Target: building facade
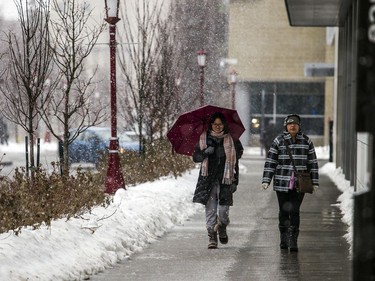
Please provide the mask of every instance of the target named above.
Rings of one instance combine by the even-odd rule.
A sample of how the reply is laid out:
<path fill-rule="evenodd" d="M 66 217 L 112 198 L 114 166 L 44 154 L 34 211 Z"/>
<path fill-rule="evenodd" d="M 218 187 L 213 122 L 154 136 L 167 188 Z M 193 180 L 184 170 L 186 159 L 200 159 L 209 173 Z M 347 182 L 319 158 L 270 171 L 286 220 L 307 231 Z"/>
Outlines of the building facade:
<path fill-rule="evenodd" d="M 337 30 L 335 38 L 336 44 L 335 58 L 336 56 L 334 90 L 334 160 L 336 167 L 340 168 L 349 182 L 352 189 L 354 201 L 353 224 L 353 280 L 375 280 L 375 194 L 374 181 L 375 167 L 374 162 L 375 156 L 374 152 L 375 116 L 374 106 L 375 94 L 375 0 L 285 0 L 290 24 L 295 27 L 318 26 L 336 26 Z"/>
<path fill-rule="evenodd" d="M 238 63 L 232 66 L 239 74 L 236 95 L 238 109 L 247 129 L 247 135 L 243 136 L 245 144 L 258 145 L 264 131 L 269 123 L 273 123 L 282 131 L 283 120 L 287 114 L 295 113 L 301 115 L 303 131 L 311 137 L 316 145 L 328 145 L 329 139 L 329 121 L 333 119 L 333 74 L 324 71 L 324 66 L 334 65 L 334 47 L 333 40 L 327 34 L 327 28 L 294 28 L 289 25 L 288 17 L 284 2 L 275 0 L 249 1 L 239 1 L 231 1 L 229 16 L 228 46 L 229 58 L 233 59 Z"/>

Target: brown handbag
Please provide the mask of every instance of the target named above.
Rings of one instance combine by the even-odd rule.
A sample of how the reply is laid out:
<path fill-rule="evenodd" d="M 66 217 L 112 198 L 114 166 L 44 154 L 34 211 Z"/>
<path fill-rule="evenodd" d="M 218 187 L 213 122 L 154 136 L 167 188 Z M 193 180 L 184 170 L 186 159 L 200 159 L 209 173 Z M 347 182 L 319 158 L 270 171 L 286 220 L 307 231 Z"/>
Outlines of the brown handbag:
<path fill-rule="evenodd" d="M 298 172 L 297 175 L 297 191 L 301 193 L 308 193 L 312 194 L 314 190 L 313 186 L 310 172 Z"/>
<path fill-rule="evenodd" d="M 308 193 L 312 194 L 314 190 L 312 181 L 311 174 L 310 172 L 304 171 L 298 172 L 295 166 L 293 158 L 289 147 L 286 141 L 285 143 L 287 150 L 287 151 L 292 162 L 293 168 L 296 175 L 297 181 L 296 183 L 297 191 L 301 193 Z"/>

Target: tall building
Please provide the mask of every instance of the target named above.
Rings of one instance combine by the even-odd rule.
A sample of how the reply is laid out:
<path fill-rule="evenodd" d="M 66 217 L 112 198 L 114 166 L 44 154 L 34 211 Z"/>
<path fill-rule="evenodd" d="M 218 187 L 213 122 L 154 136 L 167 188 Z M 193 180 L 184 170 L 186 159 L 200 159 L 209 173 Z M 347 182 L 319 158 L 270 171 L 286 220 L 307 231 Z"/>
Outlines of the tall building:
<path fill-rule="evenodd" d="M 273 123 L 282 130 L 283 119 L 289 114 L 295 113 L 301 115 L 303 131 L 311 137 L 316 145 L 328 145 L 329 123 L 332 119 L 333 109 L 332 105 L 334 49 L 332 38 L 326 28 L 313 27 L 295 28 L 290 26 L 284 1 L 272 0 L 244 1 L 236 0 L 231 2 L 229 11 L 228 50 L 228 57 L 238 63 L 232 66 L 239 73 L 236 94 L 237 108 L 246 124 L 247 133 L 244 137 L 245 144 L 257 145 L 267 125 Z"/>

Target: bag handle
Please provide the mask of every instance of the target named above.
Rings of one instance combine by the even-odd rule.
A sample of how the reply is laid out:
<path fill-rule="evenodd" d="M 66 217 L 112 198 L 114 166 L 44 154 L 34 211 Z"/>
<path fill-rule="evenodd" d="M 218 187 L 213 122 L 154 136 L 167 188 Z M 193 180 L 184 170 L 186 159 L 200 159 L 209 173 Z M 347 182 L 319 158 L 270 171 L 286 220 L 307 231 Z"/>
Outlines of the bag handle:
<path fill-rule="evenodd" d="M 294 160 L 291 153 L 289 146 L 286 139 L 283 137 L 284 138 L 284 142 L 288 153 L 292 163 L 295 173 L 298 174 L 296 167 L 295 168 Z"/>

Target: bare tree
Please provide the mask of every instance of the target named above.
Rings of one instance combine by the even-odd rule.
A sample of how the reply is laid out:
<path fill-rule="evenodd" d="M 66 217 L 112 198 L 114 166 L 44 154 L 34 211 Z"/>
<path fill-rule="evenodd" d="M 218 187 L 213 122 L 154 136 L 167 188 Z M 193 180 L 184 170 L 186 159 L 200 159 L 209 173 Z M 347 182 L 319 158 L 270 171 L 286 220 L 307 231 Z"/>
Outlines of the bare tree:
<path fill-rule="evenodd" d="M 198 106 L 199 87 L 199 68 L 197 62 L 197 51 L 204 48 L 207 53 L 204 81 L 204 97 L 205 103 L 212 103 L 225 106 L 228 100 L 227 89 L 228 85 L 227 80 L 226 68 L 222 65 L 222 59 L 227 57 L 227 43 L 228 9 L 226 1 L 198 0 L 180 0 L 176 6 L 175 12 L 176 14 L 175 20 L 177 36 L 176 44 L 180 65 L 179 69 L 182 78 L 180 88 L 183 112 Z"/>
<path fill-rule="evenodd" d="M 50 16 L 49 9 L 49 1 L 37 1 L 19 0 L 15 2 L 18 12 L 21 31 L 19 35 L 11 31 L 6 35 L 9 53 L 9 64 L 3 73 L 4 85 L 1 89 L 6 101 L 3 105 L 3 113 L 7 119 L 19 125 L 28 133 L 29 139 L 30 163 L 31 168 L 35 166 L 34 145 L 36 131 L 40 123 L 40 115 L 37 113 L 44 107 L 54 88 L 55 83 L 46 83 L 51 74 L 53 67 L 53 55 L 49 47 L 50 41 L 49 31 L 48 33 Z"/>
<path fill-rule="evenodd" d="M 120 66 L 125 79 L 124 80 L 125 97 L 123 97 L 122 110 L 129 125 L 139 133 L 140 139 L 140 144 L 144 145 L 146 138 L 150 141 L 152 141 L 156 133 L 165 134 L 167 127 L 165 123 L 167 116 L 171 114 L 171 107 L 176 101 L 175 97 L 176 91 L 175 92 L 176 67 L 173 61 L 175 59 L 173 48 L 172 25 L 173 21 L 165 15 L 174 15 L 170 11 L 171 7 L 166 7 L 163 1 L 134 1 L 134 7 L 126 6 L 122 15 L 124 31 L 124 38 L 122 38 L 122 52 L 120 52 Z"/>
<path fill-rule="evenodd" d="M 121 110 L 129 124 L 136 127 L 136 131 L 140 133 L 142 139 L 143 131 L 147 139 L 152 141 L 156 134 L 160 136 L 168 130 L 170 124 L 181 111 L 189 110 L 197 106 L 197 97 L 199 93 L 199 71 L 196 52 L 203 47 L 208 53 L 204 88 L 206 104 L 212 102 L 225 105 L 226 101 L 225 95 L 227 87 L 227 79 L 224 69 L 220 65 L 221 59 L 226 57 L 227 46 L 226 41 L 226 29 L 227 11 L 224 3 L 220 1 L 200 0 L 192 0 L 172 1 L 168 7 L 161 1 L 148 1 L 142 0 L 135 3 L 133 8 L 128 0 L 122 16 L 124 31 L 124 37 L 121 41 L 120 63 L 124 79 L 125 95 L 122 99 L 123 110 Z M 180 78 L 180 85 L 176 86 L 176 78 Z"/>
<path fill-rule="evenodd" d="M 159 23 L 157 43 L 153 54 L 155 58 L 154 68 L 152 72 L 151 83 L 150 89 L 147 89 L 149 98 L 146 102 L 144 112 L 145 127 L 146 129 L 148 139 L 151 143 L 155 137 L 163 138 L 170 127 L 171 123 L 180 112 L 181 101 L 179 95 L 178 86 L 176 82 L 179 74 L 177 70 L 179 67 L 179 61 L 176 55 L 175 36 L 173 21 L 171 17 L 173 13 L 170 13 L 170 17 L 160 20 Z"/>
<path fill-rule="evenodd" d="M 76 139 L 78 135 L 89 127 L 96 125 L 104 121 L 105 115 L 103 110 L 95 105 L 93 96 L 95 88 L 95 82 L 94 80 L 96 69 L 90 74 L 85 67 L 85 62 L 96 43 L 100 34 L 104 28 L 104 23 L 92 26 L 88 23 L 91 17 L 92 10 L 86 2 L 75 0 L 62 0 L 64 1 L 53 0 L 53 11 L 57 16 L 51 20 L 51 32 L 53 40 L 51 46 L 54 56 L 54 60 L 61 76 L 60 82 L 55 94 L 50 97 L 47 110 L 42 111 L 42 117 L 51 132 L 63 145 L 63 153 L 62 166 L 64 175 L 69 175 L 69 155 L 68 146 Z M 77 130 L 72 134 L 69 132 L 73 127 Z M 55 116 L 54 120 L 49 117 Z M 61 136 L 61 127 L 63 133 Z"/>

